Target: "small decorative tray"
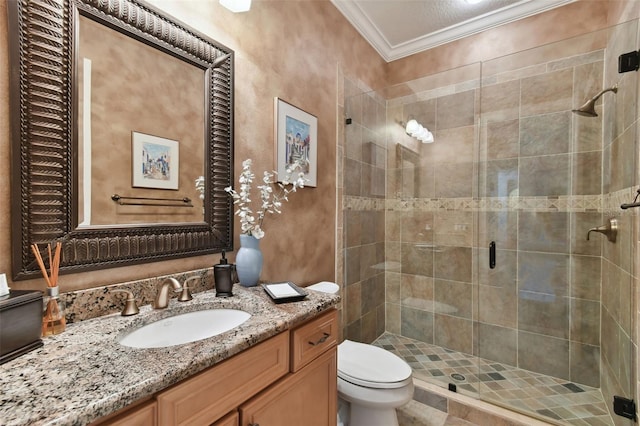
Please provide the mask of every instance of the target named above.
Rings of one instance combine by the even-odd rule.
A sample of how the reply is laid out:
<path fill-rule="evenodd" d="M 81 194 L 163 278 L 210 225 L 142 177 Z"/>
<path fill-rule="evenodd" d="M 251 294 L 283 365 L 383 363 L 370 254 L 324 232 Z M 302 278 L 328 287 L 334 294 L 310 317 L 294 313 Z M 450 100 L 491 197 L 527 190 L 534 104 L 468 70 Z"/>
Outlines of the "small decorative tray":
<path fill-rule="evenodd" d="M 276 304 L 282 303 L 293 302 L 303 300 L 309 294 L 304 290 L 291 282 L 284 282 L 280 283 L 261 284 L 265 291 L 273 300 Z"/>

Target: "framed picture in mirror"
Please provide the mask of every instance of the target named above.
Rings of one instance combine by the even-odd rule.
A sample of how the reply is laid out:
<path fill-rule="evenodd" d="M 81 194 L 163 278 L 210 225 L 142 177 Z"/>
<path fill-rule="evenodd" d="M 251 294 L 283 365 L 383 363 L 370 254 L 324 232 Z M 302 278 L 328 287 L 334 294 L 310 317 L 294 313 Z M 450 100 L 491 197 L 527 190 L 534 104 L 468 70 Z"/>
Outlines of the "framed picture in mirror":
<path fill-rule="evenodd" d="M 137 187 L 146 188 L 179 190 L 179 142 L 177 141 L 137 132 L 132 132 L 132 186 Z"/>

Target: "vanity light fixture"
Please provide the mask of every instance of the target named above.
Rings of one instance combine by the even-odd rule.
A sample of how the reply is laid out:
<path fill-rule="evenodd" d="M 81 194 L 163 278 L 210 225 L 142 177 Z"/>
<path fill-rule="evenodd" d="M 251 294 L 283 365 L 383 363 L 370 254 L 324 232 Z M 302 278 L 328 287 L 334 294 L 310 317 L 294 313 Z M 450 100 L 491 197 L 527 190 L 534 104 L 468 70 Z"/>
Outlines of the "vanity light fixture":
<path fill-rule="evenodd" d="M 414 119 L 410 119 L 406 124 L 405 129 L 406 133 L 419 140 L 424 143 L 433 143 L 434 139 L 433 134 L 426 128 L 420 124 Z"/>
<path fill-rule="evenodd" d="M 251 6 L 251 0 L 219 0 L 220 4 L 229 10 L 235 13 L 246 12 L 250 10 Z"/>
<path fill-rule="evenodd" d="M 464 1 L 468 4 L 476 4 L 481 2 L 484 0 L 466 0 Z"/>

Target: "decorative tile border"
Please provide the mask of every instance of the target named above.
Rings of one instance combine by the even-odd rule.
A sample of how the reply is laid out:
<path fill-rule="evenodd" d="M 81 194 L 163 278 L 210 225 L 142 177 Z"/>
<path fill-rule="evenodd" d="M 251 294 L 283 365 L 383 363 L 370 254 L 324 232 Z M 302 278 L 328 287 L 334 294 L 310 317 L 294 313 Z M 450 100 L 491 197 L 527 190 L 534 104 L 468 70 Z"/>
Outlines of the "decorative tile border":
<path fill-rule="evenodd" d="M 402 199 L 377 199 L 361 197 L 345 196 L 343 202 L 343 210 L 370 211 L 388 210 L 393 211 L 411 211 L 415 210 L 426 211 L 469 211 L 473 212 L 486 211 L 504 211 L 502 210 L 549 212 L 596 212 L 608 214 L 627 215 L 634 215 L 639 214 L 638 209 L 621 210 L 620 205 L 624 203 L 632 203 L 637 193 L 637 187 L 623 189 L 603 196 L 594 195 L 556 196 L 546 197 L 520 197 L 458 198 L 434 198 L 426 199 L 422 198 Z"/>
<path fill-rule="evenodd" d="M 371 198 L 352 196 L 344 196 L 342 206 L 343 210 L 366 211 L 381 211 L 386 209 L 386 205 L 387 201 L 383 198 Z"/>
<path fill-rule="evenodd" d="M 640 189 L 636 187 L 629 187 L 603 196 L 603 212 L 608 214 L 625 215 L 636 215 L 640 214 L 639 210 L 640 208 L 633 208 L 625 210 L 620 209 L 620 205 L 627 203 L 633 203 Z"/>

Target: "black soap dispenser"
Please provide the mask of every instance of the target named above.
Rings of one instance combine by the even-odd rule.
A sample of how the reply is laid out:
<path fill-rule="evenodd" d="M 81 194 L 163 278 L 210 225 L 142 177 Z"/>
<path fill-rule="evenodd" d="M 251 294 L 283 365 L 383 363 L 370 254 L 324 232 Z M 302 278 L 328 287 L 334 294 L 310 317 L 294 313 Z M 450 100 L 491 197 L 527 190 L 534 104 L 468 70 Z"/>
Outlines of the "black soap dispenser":
<path fill-rule="evenodd" d="M 225 256 L 225 252 L 222 250 L 222 256 L 219 264 L 214 264 L 214 279 L 215 283 L 216 297 L 229 297 L 233 296 L 232 290 L 233 282 L 232 275 L 233 269 L 233 265 L 229 264 Z"/>

